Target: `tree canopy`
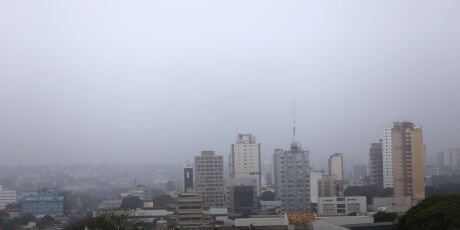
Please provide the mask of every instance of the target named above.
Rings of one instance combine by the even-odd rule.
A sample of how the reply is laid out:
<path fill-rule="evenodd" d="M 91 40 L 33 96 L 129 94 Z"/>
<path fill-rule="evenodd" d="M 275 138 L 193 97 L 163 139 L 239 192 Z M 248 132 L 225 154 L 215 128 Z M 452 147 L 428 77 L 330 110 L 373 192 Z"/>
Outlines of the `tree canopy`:
<path fill-rule="evenodd" d="M 275 197 L 274 198 L 274 193 L 270 191 L 265 191 L 261 194 L 260 199 L 260 200 L 265 201 L 274 201 Z"/>
<path fill-rule="evenodd" d="M 392 230 L 431 230 L 435 229 L 437 230 L 460 229 L 460 195 L 434 195 L 427 198 L 417 205 L 413 207 L 394 224 Z"/>
<path fill-rule="evenodd" d="M 121 207 L 123 209 L 134 209 L 143 207 L 143 202 L 139 197 L 135 196 L 127 196 L 122 200 Z"/>
<path fill-rule="evenodd" d="M 131 218 L 128 217 L 133 216 L 133 210 L 114 209 L 116 210 L 104 210 L 98 211 L 96 217 L 91 217 L 72 224 L 65 228 L 68 230 L 84 230 L 86 225 L 90 229 L 98 229 L 131 230 L 141 230 L 146 229 L 142 220 L 143 219 Z"/>
<path fill-rule="evenodd" d="M 378 212 L 372 217 L 374 218 L 374 222 L 391 222 L 396 221 L 399 216 L 397 213 L 391 212 Z"/>

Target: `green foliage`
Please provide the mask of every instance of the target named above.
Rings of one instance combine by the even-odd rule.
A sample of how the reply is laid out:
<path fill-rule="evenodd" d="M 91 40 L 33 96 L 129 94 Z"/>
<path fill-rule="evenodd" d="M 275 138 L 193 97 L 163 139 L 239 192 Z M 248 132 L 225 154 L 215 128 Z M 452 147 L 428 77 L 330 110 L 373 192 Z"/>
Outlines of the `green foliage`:
<path fill-rule="evenodd" d="M 456 194 L 460 194 L 460 182 L 459 184 L 451 183 L 446 183 L 448 184 L 443 184 L 435 186 L 427 186 L 425 189 L 425 195 L 428 197 L 434 195 L 441 195 Z"/>
<path fill-rule="evenodd" d="M 393 192 L 392 188 L 380 188 L 375 185 L 370 185 L 368 186 L 350 186 L 345 189 L 344 194 L 346 196 L 366 196 L 367 198 L 367 204 L 372 204 L 372 199 L 375 197 L 389 197 L 393 196 Z"/>
<path fill-rule="evenodd" d="M 6 205 L 5 209 L 21 209 L 22 207 L 22 201 L 20 201 L 16 203 L 11 203 Z"/>
<path fill-rule="evenodd" d="M 166 205 L 170 204 L 174 202 L 174 199 L 169 196 L 170 195 L 165 194 L 163 195 L 158 196 L 153 199 L 153 202 L 155 206 L 168 206 Z"/>
<path fill-rule="evenodd" d="M 48 215 L 45 215 L 45 216 L 37 221 L 37 227 L 42 228 L 46 226 L 49 226 L 55 223 L 55 222 L 54 218 Z"/>
<path fill-rule="evenodd" d="M 34 216 L 29 214 L 14 218 L 11 220 L 9 220 L 5 218 L 0 218 L 0 229 L 3 230 L 17 230 L 21 229 L 21 225 L 25 225 L 29 223 L 28 222 L 34 221 L 36 220 Z"/>
<path fill-rule="evenodd" d="M 174 184 L 171 180 L 168 180 L 165 186 L 165 188 L 167 192 L 174 191 L 176 188 Z"/>
<path fill-rule="evenodd" d="M 96 217 L 92 218 L 92 217 L 89 218 L 70 225 L 71 226 L 66 227 L 67 230 L 84 230 L 85 226 L 93 230 L 101 229 L 126 230 L 141 230 L 145 229 L 144 224 L 141 219 L 129 218 L 129 217 L 134 215 L 134 210 L 117 209 L 115 210 L 104 210 L 98 211 Z"/>
<path fill-rule="evenodd" d="M 270 191 L 266 191 L 262 193 L 260 197 L 260 200 L 265 201 L 274 201 L 275 197 L 274 198 L 274 193 Z"/>
<path fill-rule="evenodd" d="M 374 222 L 392 222 L 396 221 L 398 217 L 399 217 L 397 213 L 391 212 L 378 212 L 372 217 L 374 218 Z"/>
<path fill-rule="evenodd" d="M 431 179 L 433 185 L 435 186 L 449 183 L 453 183 L 460 184 L 460 175 L 440 175 L 438 176 L 432 176 Z"/>
<path fill-rule="evenodd" d="M 129 196 L 124 198 L 121 204 L 121 208 L 124 209 L 134 209 L 143 207 L 143 202 L 139 197 L 135 196 Z"/>
<path fill-rule="evenodd" d="M 460 195 L 434 195 L 427 198 L 417 205 L 408 210 L 408 212 L 399 219 L 396 224 L 393 225 L 392 230 L 430 230 L 435 229 L 437 230 L 460 229 Z"/>

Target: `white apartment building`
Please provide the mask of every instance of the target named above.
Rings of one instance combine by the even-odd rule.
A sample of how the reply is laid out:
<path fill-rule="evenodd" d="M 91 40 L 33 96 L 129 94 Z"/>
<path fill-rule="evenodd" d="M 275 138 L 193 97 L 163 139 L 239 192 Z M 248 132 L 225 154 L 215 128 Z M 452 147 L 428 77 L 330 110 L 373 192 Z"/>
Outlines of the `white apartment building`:
<path fill-rule="evenodd" d="M 312 203 L 318 203 L 319 191 L 319 184 L 321 180 L 323 175 L 325 175 L 325 172 L 322 170 L 313 170 L 311 167 L 310 172 L 310 198 Z"/>
<path fill-rule="evenodd" d="M 260 144 L 256 142 L 256 137 L 251 134 L 237 134 L 236 144 L 231 144 L 231 152 L 229 157 L 229 161 L 230 177 L 237 179 L 240 178 L 245 178 L 252 179 L 257 181 L 257 195 L 260 195 L 261 183 L 261 159 Z"/>
<path fill-rule="evenodd" d="M 392 133 L 392 129 L 394 125 L 395 124 L 385 124 L 383 130 L 382 146 L 383 158 L 383 182 L 384 188 L 393 188 L 394 184 L 393 165 L 393 153 L 392 146 L 393 148 Z"/>
<path fill-rule="evenodd" d="M 16 190 L 4 190 L 2 187 L 2 185 L 0 185 L 0 209 L 4 209 L 7 205 L 8 204 L 17 202 L 16 201 Z"/>
<path fill-rule="evenodd" d="M 353 213 L 367 213 L 367 205 L 366 196 L 351 196 L 349 197 L 319 197 L 318 204 L 318 215 L 347 215 Z"/>

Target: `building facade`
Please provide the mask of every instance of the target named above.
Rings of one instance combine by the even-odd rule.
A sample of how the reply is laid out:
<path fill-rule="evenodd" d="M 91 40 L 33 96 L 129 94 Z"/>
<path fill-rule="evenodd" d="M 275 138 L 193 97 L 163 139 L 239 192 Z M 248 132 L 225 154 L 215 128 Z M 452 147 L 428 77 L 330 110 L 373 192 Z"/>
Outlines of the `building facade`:
<path fill-rule="evenodd" d="M 376 185 L 379 187 L 383 187 L 384 183 L 383 168 L 383 160 L 382 143 L 371 143 L 371 146 L 369 150 L 369 157 L 370 179 L 370 184 Z"/>
<path fill-rule="evenodd" d="M 174 214 L 169 216 L 169 220 L 175 225 L 181 228 L 190 227 L 199 227 L 205 225 L 211 221 L 211 217 L 206 213 L 209 209 L 208 205 L 204 201 L 203 197 L 198 194 L 193 192 L 191 188 L 191 192 L 183 193 L 178 194 L 174 207 Z"/>
<path fill-rule="evenodd" d="M 183 192 L 186 193 L 188 189 L 194 188 L 193 187 L 193 177 L 194 179 L 193 172 L 193 166 L 192 168 L 189 164 L 185 164 L 183 168 Z"/>
<path fill-rule="evenodd" d="M 256 190 L 258 195 L 260 195 L 261 181 L 261 159 L 260 144 L 256 142 L 256 137 L 251 134 L 238 134 L 236 141 L 236 144 L 231 144 L 231 152 L 229 157 L 229 161 L 230 177 L 235 178 L 252 178 L 257 180 L 257 185 Z"/>
<path fill-rule="evenodd" d="M 195 156 L 195 170 L 194 187 L 196 191 L 199 195 L 203 197 L 205 203 L 207 203 L 211 207 L 225 207 L 225 184 L 224 179 L 223 156 L 215 155 L 215 151 L 202 151 L 200 156 Z"/>
<path fill-rule="evenodd" d="M 410 196 L 415 199 L 424 199 L 425 195 L 424 172 L 425 163 L 424 160 L 424 156 L 423 133 L 421 128 L 416 128 L 412 122 L 398 122 L 394 124 L 392 131 L 393 147 L 394 189 L 394 197 Z"/>
<path fill-rule="evenodd" d="M 347 215 L 355 213 L 367 213 L 367 205 L 366 196 L 351 196 L 349 197 L 320 197 L 318 204 L 318 215 Z"/>
<path fill-rule="evenodd" d="M 4 209 L 8 204 L 16 203 L 16 198 L 17 200 L 16 194 L 16 190 L 11 190 L 3 189 L 2 185 L 0 185 L 0 209 Z"/>
<path fill-rule="evenodd" d="M 393 149 L 392 132 L 393 124 L 385 124 L 383 128 L 382 146 L 383 158 L 383 182 L 384 188 L 393 188 L 394 179 L 393 176 Z"/>
<path fill-rule="evenodd" d="M 310 191 L 310 178 L 309 155 L 309 150 L 303 150 L 301 146 L 296 142 L 292 142 L 291 147 L 289 151 L 285 151 L 281 149 L 276 149 L 274 154 L 275 194 L 275 198 L 281 200 L 283 210 L 287 212 L 306 212 L 311 210 Z"/>
<path fill-rule="evenodd" d="M 62 196 L 56 191 L 46 191 L 44 190 L 42 191 L 25 193 L 23 197 L 22 210 L 21 212 L 24 214 L 43 215 L 64 215 L 64 196 Z"/>
<path fill-rule="evenodd" d="M 336 182 L 337 180 L 335 175 L 322 175 L 322 177 L 318 184 L 319 188 L 319 197 L 328 197 L 337 196 L 336 187 Z"/>
<path fill-rule="evenodd" d="M 317 204 L 318 202 L 319 192 L 320 188 L 319 188 L 322 178 L 325 173 L 323 170 L 312 170 L 310 167 L 310 198 L 311 202 Z"/>
<path fill-rule="evenodd" d="M 362 185 L 362 178 L 363 178 L 368 175 L 367 168 L 369 167 L 366 165 L 354 165 L 353 168 L 353 172 L 352 183 L 350 184 L 357 185 Z"/>

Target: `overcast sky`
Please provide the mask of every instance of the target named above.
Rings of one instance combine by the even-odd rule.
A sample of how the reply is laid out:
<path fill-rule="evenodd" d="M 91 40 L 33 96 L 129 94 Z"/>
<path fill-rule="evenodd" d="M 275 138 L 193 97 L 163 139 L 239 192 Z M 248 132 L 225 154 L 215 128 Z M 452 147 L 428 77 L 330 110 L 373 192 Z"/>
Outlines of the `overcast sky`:
<path fill-rule="evenodd" d="M 256 135 L 265 160 L 271 160 L 274 147 L 288 148 L 292 138 L 292 102 L 296 102 L 297 124 L 297 140 L 311 150 L 311 160 L 325 169 L 327 157 L 336 151 L 344 153 L 346 164 L 367 164 L 369 143 L 377 141 L 381 136 L 383 124 L 404 118 L 423 127 L 428 154 L 435 153 L 445 147 L 460 145 L 460 0 L 434 1 L 238 1 L 117 1 L 111 0 L 45 1 L 0 0 L 0 165 L 17 164 L 136 163 L 180 163 L 191 160 L 202 150 L 212 149 L 227 157 L 237 134 L 250 132 Z"/>

